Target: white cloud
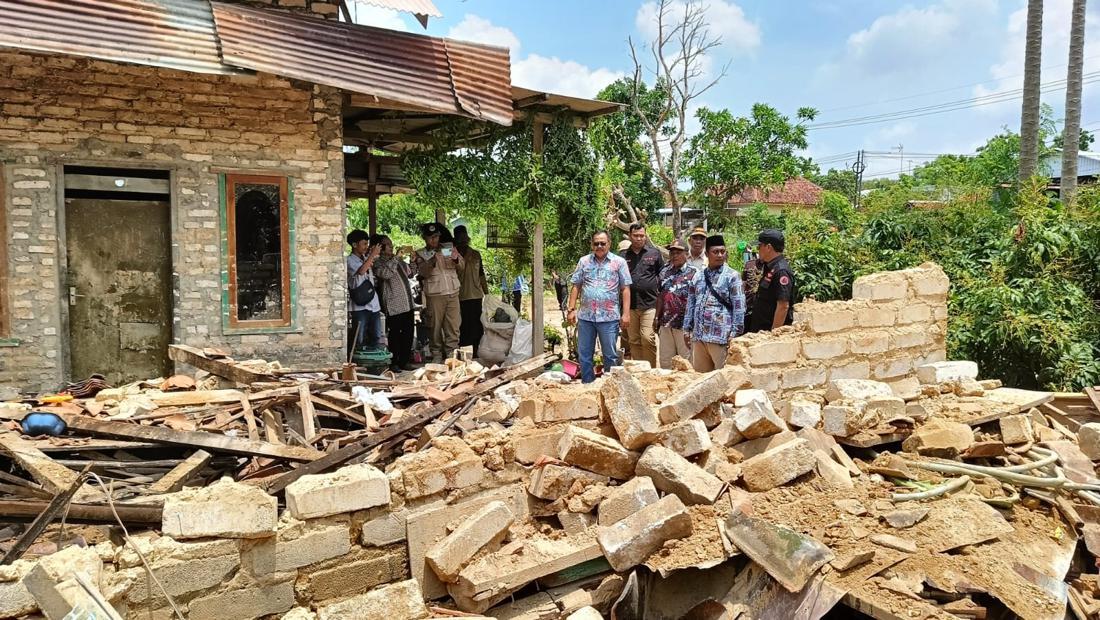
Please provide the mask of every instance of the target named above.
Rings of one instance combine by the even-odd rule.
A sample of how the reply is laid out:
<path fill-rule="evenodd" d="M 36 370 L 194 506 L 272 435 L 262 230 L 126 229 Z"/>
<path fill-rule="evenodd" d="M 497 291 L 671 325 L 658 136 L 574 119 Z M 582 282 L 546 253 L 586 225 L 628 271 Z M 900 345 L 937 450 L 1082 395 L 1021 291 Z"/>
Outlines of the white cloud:
<path fill-rule="evenodd" d="M 868 144 L 871 146 L 886 143 L 892 143 L 904 138 L 914 135 L 917 129 L 917 125 L 912 121 L 903 121 L 888 125 L 878 130 L 870 136 Z"/>
<path fill-rule="evenodd" d="M 547 57 L 536 54 L 529 54 L 526 58 L 512 62 L 512 82 L 518 85 L 538 90 L 543 90 L 559 94 L 590 98 L 595 97 L 600 90 L 615 80 L 624 77 L 624 73 L 604 68 L 592 69 L 580 63 L 555 57 Z"/>
<path fill-rule="evenodd" d="M 737 53 L 751 52 L 760 46 L 762 39 L 761 29 L 757 23 L 748 19 L 743 9 L 736 3 L 723 0 L 712 0 L 704 4 L 710 35 L 721 38 L 724 49 Z M 635 24 L 639 32 L 650 41 L 657 36 L 658 11 L 658 3 L 651 1 L 643 4 L 636 13 Z M 689 3 L 680 0 L 669 3 L 674 23 L 681 19 Z"/>
<path fill-rule="evenodd" d="M 409 31 L 409 27 L 400 13 L 396 11 L 351 1 L 349 8 L 355 23 L 365 25 L 401 31 Z"/>
<path fill-rule="evenodd" d="M 462 21 L 451 28 L 448 33 L 448 37 L 463 40 L 509 48 L 513 57 L 518 56 L 520 45 L 518 37 L 508 28 L 492 24 L 489 20 L 473 14 L 466 14 Z"/>

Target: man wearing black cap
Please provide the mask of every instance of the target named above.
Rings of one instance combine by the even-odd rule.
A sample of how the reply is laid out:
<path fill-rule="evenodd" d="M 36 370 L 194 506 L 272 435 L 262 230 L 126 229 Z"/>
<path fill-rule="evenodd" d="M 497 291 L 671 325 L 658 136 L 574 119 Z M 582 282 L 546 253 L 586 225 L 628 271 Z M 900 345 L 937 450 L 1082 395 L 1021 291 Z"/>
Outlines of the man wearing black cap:
<path fill-rule="evenodd" d="M 453 248 L 453 242 L 442 242 L 443 237 L 451 239 L 449 232 L 440 223 L 433 222 L 421 225 L 421 233 L 426 247 L 416 252 L 414 260 L 420 279 L 431 324 L 430 337 L 432 352 L 436 360 L 443 361 L 459 346 L 460 312 L 459 295 L 460 283 L 457 271 L 464 262 L 463 257 Z"/>
<path fill-rule="evenodd" d="M 745 309 L 743 289 L 739 272 L 726 265 L 727 253 L 723 237 L 719 235 L 711 235 L 705 242 L 708 267 L 697 273 L 692 282 L 683 324 L 684 331 L 692 342 L 692 365 L 697 372 L 709 372 L 723 367 L 726 362 L 729 341 L 743 333 Z"/>
<path fill-rule="evenodd" d="M 761 269 L 748 331 L 770 331 L 793 322 L 793 301 L 796 289 L 795 277 L 783 252 L 785 248 L 784 234 L 776 229 L 766 229 L 760 233 L 758 251 Z"/>

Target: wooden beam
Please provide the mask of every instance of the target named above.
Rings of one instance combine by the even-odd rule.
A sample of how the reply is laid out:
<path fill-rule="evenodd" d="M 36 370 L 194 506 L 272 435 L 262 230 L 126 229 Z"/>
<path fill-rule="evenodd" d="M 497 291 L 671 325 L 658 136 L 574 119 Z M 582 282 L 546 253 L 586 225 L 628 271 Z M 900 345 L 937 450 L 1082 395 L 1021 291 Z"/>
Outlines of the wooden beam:
<path fill-rule="evenodd" d="M 515 109 L 521 109 L 544 102 L 549 98 L 549 93 L 536 93 L 536 94 L 526 97 L 520 99 L 514 100 L 513 107 Z"/>
<path fill-rule="evenodd" d="M 368 161 L 368 223 L 369 233 L 372 237 L 377 234 L 378 227 L 377 202 L 378 195 L 377 186 L 380 168 L 381 166 L 378 162 Z"/>
<path fill-rule="evenodd" d="M 273 379 L 272 375 L 259 372 L 231 363 L 206 357 L 199 349 L 185 345 L 174 344 L 169 346 L 169 358 L 174 361 L 187 364 L 223 378 L 245 385 L 259 381 L 269 381 Z"/>
<path fill-rule="evenodd" d="M 377 446 L 393 438 L 404 434 L 417 428 L 470 399 L 483 395 L 511 381 L 519 379 L 542 369 L 544 365 L 560 359 L 558 355 L 547 354 L 526 361 L 508 369 L 498 376 L 484 381 L 469 391 L 454 396 L 445 401 L 436 404 L 417 415 L 404 418 L 359 441 L 350 444 L 270 481 L 266 486 L 269 493 L 280 493 L 286 486 L 305 475 L 320 473 L 342 465 L 368 452 Z"/>
<path fill-rule="evenodd" d="M 198 450 L 189 457 L 166 474 L 159 480 L 148 488 L 148 494 L 162 494 L 171 493 L 181 490 L 187 482 L 191 480 L 198 472 L 210 462 L 212 455 L 204 450 Z"/>
<path fill-rule="evenodd" d="M 20 558 L 49 525 L 71 501 L 84 482 L 84 478 L 91 465 L 85 467 L 82 473 L 74 474 L 75 478 L 64 491 L 55 495 L 46 507 L 16 541 L 0 561 L 0 565 L 8 565 Z"/>
<path fill-rule="evenodd" d="M 625 109 L 625 105 L 615 104 L 584 113 L 584 117 L 587 119 L 591 119 L 619 112 Z"/>
<path fill-rule="evenodd" d="M 545 349 L 544 334 L 545 317 L 544 308 L 544 226 L 539 205 L 541 198 L 536 187 L 529 188 L 529 199 L 532 213 L 536 214 L 533 239 L 532 310 L 532 356 L 540 356 Z M 545 132 L 545 125 L 541 122 L 536 120 L 532 125 L 532 148 L 536 161 L 542 162 Z"/>
<path fill-rule="evenodd" d="M 77 190 L 136 193 L 161 194 L 170 194 L 170 182 L 168 178 L 161 179 L 151 178 L 129 177 L 122 175 L 100 175 L 66 174 L 64 178 L 65 190 Z M 115 182 L 120 179 L 124 182 L 120 187 Z"/>
<path fill-rule="evenodd" d="M 514 120 L 521 121 L 525 121 L 530 120 L 540 122 L 548 125 L 553 124 L 555 118 L 554 114 L 543 112 L 534 112 L 523 110 L 515 110 L 513 113 Z M 573 127 L 583 129 L 588 127 L 588 121 L 585 117 L 574 115 L 571 120 Z"/>
<path fill-rule="evenodd" d="M 267 442 L 242 439 L 213 433 L 198 431 L 180 431 L 164 427 L 144 426 L 123 422 L 99 420 L 79 415 L 61 413 L 57 415 L 63 419 L 70 430 L 93 435 L 114 438 L 143 440 L 168 445 L 198 448 L 247 456 L 257 456 L 296 461 L 311 461 L 321 457 L 322 453 L 311 448 L 284 446 Z M 20 419 L 22 414 L 0 414 L 1 419 Z M 75 475 L 71 470 L 65 469 L 71 475 Z"/>
<path fill-rule="evenodd" d="M 116 503 L 115 508 L 123 522 L 127 524 L 155 525 L 159 526 L 162 522 L 162 507 L 158 505 L 138 504 L 122 504 Z M 0 500 L 0 519 L 24 521 L 36 517 L 48 507 L 49 502 L 45 500 L 5 500 Z M 83 523 L 116 523 L 109 505 L 71 503 L 65 521 Z"/>
<path fill-rule="evenodd" d="M 7 433 L 0 436 L 0 450 L 12 459 L 49 493 L 53 495 L 63 493 L 72 486 L 79 477 L 77 473 L 55 461 L 37 449 L 31 442 L 24 440 L 15 434 Z M 21 419 L 24 414 L 12 414 L 8 419 Z"/>
<path fill-rule="evenodd" d="M 344 128 L 344 138 L 345 142 L 351 141 L 356 142 L 365 142 L 369 143 L 380 142 L 411 143 L 416 144 L 435 144 L 439 140 L 429 135 L 405 133 L 368 132 L 357 129 Z"/>

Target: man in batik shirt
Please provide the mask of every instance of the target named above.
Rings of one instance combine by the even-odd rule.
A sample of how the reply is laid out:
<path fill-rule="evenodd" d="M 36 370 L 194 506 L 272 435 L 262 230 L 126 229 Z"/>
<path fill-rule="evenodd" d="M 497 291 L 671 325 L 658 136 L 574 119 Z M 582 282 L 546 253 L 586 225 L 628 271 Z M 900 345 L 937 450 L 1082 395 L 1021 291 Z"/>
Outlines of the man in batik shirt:
<path fill-rule="evenodd" d="M 669 264 L 662 269 L 659 275 L 659 294 L 657 300 L 654 328 L 658 335 L 659 353 L 659 367 L 670 369 L 673 357 L 677 355 L 687 360 L 691 359 L 690 347 L 683 326 L 692 281 L 698 271 L 687 263 L 687 248 L 681 241 L 676 240 L 666 246 L 669 253 Z"/>
<path fill-rule="evenodd" d="M 594 233 L 591 239 L 592 252 L 580 259 L 571 279 L 573 286 L 570 293 L 567 318 L 570 323 L 577 325 L 578 353 L 582 382 L 587 383 L 594 381 L 594 358 L 595 340 L 599 337 L 604 370 L 621 364 L 617 346 L 620 327 L 626 328 L 630 321 L 630 286 L 632 282 L 629 268 L 625 259 L 610 252 L 610 237 L 605 231 Z"/>
<path fill-rule="evenodd" d="M 727 253 L 723 237 L 719 235 L 711 235 L 706 241 L 707 268 L 697 273 L 693 281 L 684 319 L 684 329 L 692 343 L 692 362 L 696 372 L 707 372 L 721 368 L 725 365 L 730 340 L 742 334 L 744 329 L 745 302 L 741 279 L 738 271 L 726 265 Z"/>

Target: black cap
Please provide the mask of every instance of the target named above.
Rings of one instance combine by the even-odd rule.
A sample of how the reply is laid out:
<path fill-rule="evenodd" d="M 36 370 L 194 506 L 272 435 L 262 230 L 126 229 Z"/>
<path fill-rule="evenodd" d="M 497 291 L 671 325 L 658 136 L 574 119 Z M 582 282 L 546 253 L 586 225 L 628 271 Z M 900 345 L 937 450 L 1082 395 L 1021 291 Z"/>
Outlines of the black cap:
<path fill-rule="evenodd" d="M 438 222 L 430 222 L 421 225 L 421 237 L 427 237 L 438 234 L 442 234 L 443 228 Z"/>
<path fill-rule="evenodd" d="M 724 247 L 725 243 L 723 236 L 719 234 L 715 234 L 707 237 L 705 244 L 705 248 L 709 250 L 710 248 L 719 246 Z"/>
<path fill-rule="evenodd" d="M 353 246 L 357 243 L 362 240 L 368 240 L 369 236 L 366 232 L 360 229 L 355 229 L 348 233 L 346 239 L 348 244 Z"/>
<path fill-rule="evenodd" d="M 784 249 L 785 241 L 782 231 L 775 229 L 765 229 L 758 235 L 758 243 L 765 243 L 773 246 L 776 250 L 781 252 Z"/>

